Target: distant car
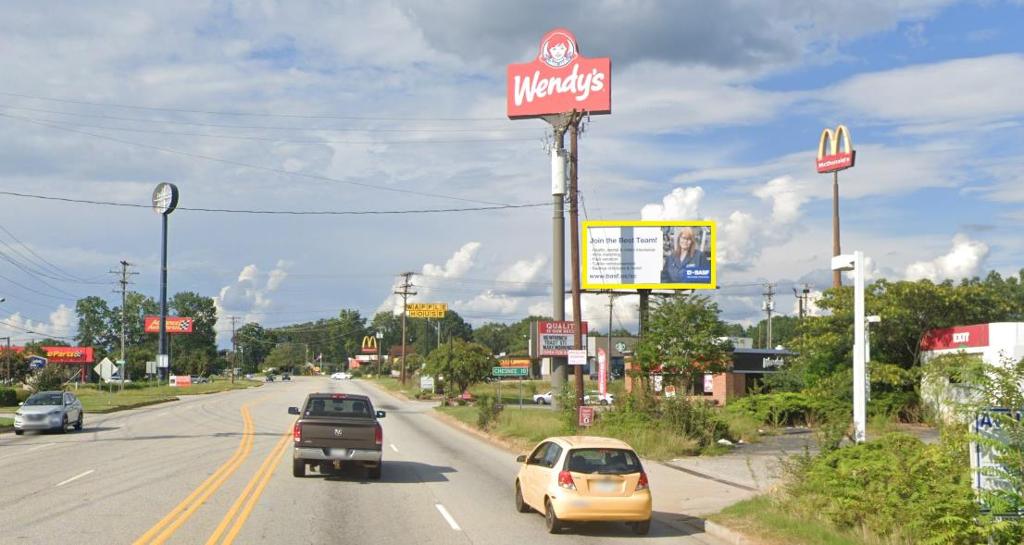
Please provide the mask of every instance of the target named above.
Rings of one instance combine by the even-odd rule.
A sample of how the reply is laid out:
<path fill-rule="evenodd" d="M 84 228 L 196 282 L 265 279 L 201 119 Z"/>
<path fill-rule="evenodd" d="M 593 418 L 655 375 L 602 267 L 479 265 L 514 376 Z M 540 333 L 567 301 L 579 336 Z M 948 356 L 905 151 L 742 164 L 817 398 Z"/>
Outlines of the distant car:
<path fill-rule="evenodd" d="M 594 404 L 609 405 L 614 404 L 614 397 L 612 393 L 601 394 L 597 391 L 589 391 L 584 396 L 584 404 Z"/>
<path fill-rule="evenodd" d="M 266 382 L 274 382 L 275 378 L 275 375 L 271 374 L 267 374 L 269 375 L 266 375 Z"/>
<path fill-rule="evenodd" d="M 193 375 L 191 377 L 191 382 L 194 384 L 208 383 L 209 381 L 210 380 L 206 377 Z"/>
<path fill-rule="evenodd" d="M 16 435 L 22 435 L 25 430 L 55 430 L 65 434 L 69 425 L 73 426 L 75 430 L 81 430 L 83 426 L 84 412 L 81 402 L 75 395 L 69 392 L 51 391 L 45 391 L 33 394 L 23 402 L 15 413 L 14 426 Z"/>
<path fill-rule="evenodd" d="M 531 453 L 518 456 L 517 460 L 521 465 L 514 484 L 515 506 L 520 513 L 536 510 L 545 516 L 548 533 L 556 533 L 564 527 L 565 522 L 602 521 L 623 521 L 630 525 L 636 534 L 645 535 L 649 532 L 652 513 L 652 498 L 648 478 L 636 453 L 629 445 L 617 439 L 589 436 L 548 438 L 535 447 Z"/>
<path fill-rule="evenodd" d="M 289 373 L 283 373 L 281 377 L 281 380 L 284 381 L 291 381 L 291 377 Z"/>
<path fill-rule="evenodd" d="M 345 372 L 336 372 L 329 377 L 333 380 L 350 380 L 353 376 L 349 373 Z"/>
<path fill-rule="evenodd" d="M 540 405 L 549 405 L 552 403 L 553 393 L 552 391 L 548 391 L 548 392 L 540 394 L 533 395 L 533 403 Z"/>

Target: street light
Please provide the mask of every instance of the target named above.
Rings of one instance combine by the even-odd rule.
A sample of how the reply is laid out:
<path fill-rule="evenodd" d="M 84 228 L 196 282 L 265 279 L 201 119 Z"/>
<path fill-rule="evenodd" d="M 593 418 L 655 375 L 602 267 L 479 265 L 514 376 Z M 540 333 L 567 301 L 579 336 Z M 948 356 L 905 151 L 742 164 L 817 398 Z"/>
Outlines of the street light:
<path fill-rule="evenodd" d="M 845 254 L 834 256 L 831 260 L 831 270 L 836 271 L 854 271 L 854 334 L 853 357 L 853 404 L 854 438 L 855 442 L 860 443 L 866 441 L 866 367 L 865 363 L 866 349 L 865 335 L 866 325 L 864 295 L 864 256 L 862 251 L 856 251 L 852 254 Z"/>

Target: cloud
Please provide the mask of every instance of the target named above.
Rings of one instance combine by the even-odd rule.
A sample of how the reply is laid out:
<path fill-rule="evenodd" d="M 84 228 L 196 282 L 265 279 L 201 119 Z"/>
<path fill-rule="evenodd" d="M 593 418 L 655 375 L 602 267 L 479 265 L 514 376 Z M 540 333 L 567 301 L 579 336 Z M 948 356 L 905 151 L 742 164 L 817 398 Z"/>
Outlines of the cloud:
<path fill-rule="evenodd" d="M 766 184 L 754 191 L 754 195 L 764 200 L 770 200 L 772 204 L 772 222 L 779 224 L 786 224 L 794 222 L 799 218 L 801 206 L 809 200 L 810 196 L 800 188 L 795 180 L 790 176 L 782 176 L 771 180 Z"/>
<path fill-rule="evenodd" d="M 61 303 L 54 311 L 49 314 L 47 321 L 38 321 L 24 316 L 19 312 L 14 313 L 0 320 L 0 337 L 10 336 L 12 344 L 23 344 L 28 341 L 39 340 L 44 337 L 48 337 L 63 340 L 70 342 L 77 329 L 77 317 L 74 310 Z"/>
<path fill-rule="evenodd" d="M 925 279 L 936 281 L 947 279 L 957 279 L 975 276 L 980 271 L 982 263 L 989 253 L 989 246 L 982 242 L 973 240 L 962 234 L 958 234 L 953 238 L 951 250 L 946 254 L 929 261 L 921 261 L 910 264 L 906 269 L 906 279 L 911 280 Z"/>
<path fill-rule="evenodd" d="M 278 260 L 273 269 L 267 273 L 263 274 L 254 263 L 244 266 L 233 283 L 221 288 L 214 300 L 218 318 L 218 342 L 230 342 L 229 316 L 238 315 L 244 323 L 262 321 L 275 302 L 269 296 L 278 290 L 287 277 L 291 262 L 284 260 Z"/>
<path fill-rule="evenodd" d="M 641 220 L 695 220 L 700 219 L 699 210 L 699 205 L 705 194 L 703 187 L 677 187 L 664 197 L 661 204 L 649 204 L 644 206 L 641 211 Z"/>
<path fill-rule="evenodd" d="M 443 281 L 460 278 L 474 266 L 474 259 L 482 243 L 470 241 L 464 244 L 442 265 L 428 263 L 422 266 L 420 273 L 413 275 L 411 281 L 417 294 L 413 299 L 414 301 L 431 302 L 431 295 L 443 285 Z M 387 311 L 389 310 L 395 314 L 401 314 L 403 310 L 403 301 L 400 296 L 393 294 L 385 299 L 378 308 L 377 312 Z M 401 277 L 395 281 L 392 291 L 398 291 L 405 277 Z"/>

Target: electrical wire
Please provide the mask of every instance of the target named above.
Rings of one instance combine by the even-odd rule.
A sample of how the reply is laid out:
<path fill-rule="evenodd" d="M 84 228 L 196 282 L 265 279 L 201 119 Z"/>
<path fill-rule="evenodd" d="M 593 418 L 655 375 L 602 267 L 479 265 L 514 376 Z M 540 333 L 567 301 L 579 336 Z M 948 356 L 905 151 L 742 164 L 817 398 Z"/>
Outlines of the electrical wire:
<path fill-rule="evenodd" d="M 37 264 L 47 265 L 49 269 L 65 277 L 68 281 L 72 281 L 89 284 L 93 283 L 100 284 L 100 282 L 91 281 L 77 276 L 54 264 L 36 252 L 5 227 L 0 224 L 0 230 L 17 243 L 38 260 Z M 24 254 L 18 252 L 22 257 L 31 262 L 32 260 L 27 258 Z M 9 247 L 5 242 L 4 245 Z"/>
<path fill-rule="evenodd" d="M 170 148 L 130 141 L 80 130 L 64 125 L 18 116 L 0 113 L 0 117 L 17 120 L 58 130 L 80 134 L 100 139 L 156 151 L 235 166 L 270 172 L 282 175 L 298 177 L 333 183 L 346 184 L 375 190 L 414 195 L 425 197 L 438 198 L 500 206 L 508 206 L 502 203 L 406 189 L 382 186 L 366 183 L 340 179 L 308 173 L 288 171 L 280 168 L 262 166 L 238 161 L 178 150 Z"/>
<path fill-rule="evenodd" d="M 447 213 L 534 208 L 548 205 L 550 203 L 529 203 L 525 204 L 516 204 L 472 207 L 398 210 L 355 210 L 343 211 L 279 210 L 232 209 L 220 208 L 190 207 L 179 206 L 175 210 L 198 212 L 262 215 L 299 215 L 322 216 L 363 215 L 397 215 Z M 70 203 L 131 208 L 152 208 L 152 205 L 98 200 L 69 198 L 0 190 L 0 195 Z"/>

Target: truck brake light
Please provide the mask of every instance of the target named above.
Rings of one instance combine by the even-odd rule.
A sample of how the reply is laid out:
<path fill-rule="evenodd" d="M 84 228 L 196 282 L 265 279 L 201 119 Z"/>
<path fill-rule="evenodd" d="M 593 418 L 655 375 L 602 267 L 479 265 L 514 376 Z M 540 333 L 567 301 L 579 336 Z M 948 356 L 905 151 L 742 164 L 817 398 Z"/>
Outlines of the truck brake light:
<path fill-rule="evenodd" d="M 297 422 L 293 425 L 293 440 L 297 443 L 301 441 L 301 424 Z"/>
<path fill-rule="evenodd" d="M 375 445 L 381 446 L 383 442 L 383 434 L 381 425 L 378 422 L 375 426 Z"/>

